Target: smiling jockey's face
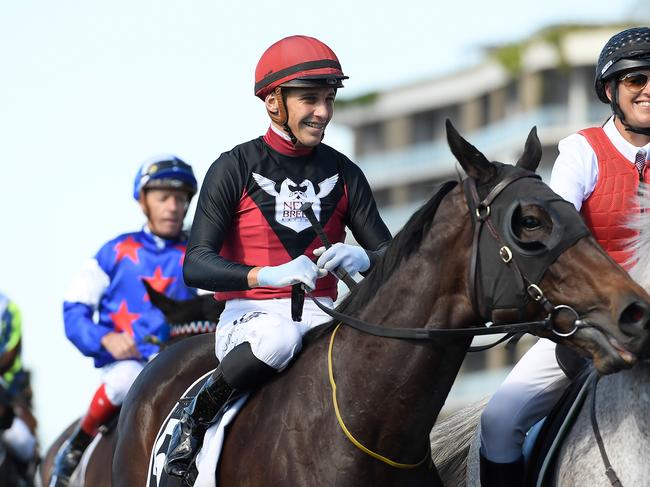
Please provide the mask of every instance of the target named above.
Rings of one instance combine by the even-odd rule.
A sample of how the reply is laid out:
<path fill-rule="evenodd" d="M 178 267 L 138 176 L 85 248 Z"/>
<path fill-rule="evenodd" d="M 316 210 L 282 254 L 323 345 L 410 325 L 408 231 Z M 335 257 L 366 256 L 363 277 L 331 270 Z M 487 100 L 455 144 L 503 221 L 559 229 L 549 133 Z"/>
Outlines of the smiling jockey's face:
<path fill-rule="evenodd" d="M 286 110 L 288 115 L 287 124 L 297 140 L 296 147 L 315 147 L 321 142 L 325 129 L 333 115 L 336 92 L 335 88 L 319 87 L 297 88 L 283 88 Z M 272 94 L 269 98 L 270 103 L 269 107 L 274 113 L 277 109 L 277 101 Z M 282 127 L 277 127 L 282 131 Z"/>
<path fill-rule="evenodd" d="M 183 222 L 189 203 L 188 195 L 185 191 L 174 189 L 148 189 L 144 193 L 140 200 L 141 207 L 148 219 L 148 225 L 151 231 L 156 235 L 163 238 L 173 238 L 178 237 L 182 229 Z"/>

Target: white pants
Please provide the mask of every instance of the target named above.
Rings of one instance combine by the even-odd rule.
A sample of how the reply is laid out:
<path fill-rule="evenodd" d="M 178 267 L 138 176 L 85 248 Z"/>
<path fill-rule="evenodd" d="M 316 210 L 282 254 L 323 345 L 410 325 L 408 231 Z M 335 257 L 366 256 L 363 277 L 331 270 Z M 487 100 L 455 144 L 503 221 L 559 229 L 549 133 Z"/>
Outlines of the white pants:
<path fill-rule="evenodd" d="M 37 441 L 27 425 L 22 419 L 15 417 L 10 427 L 6 430 L 2 432 L 1 439 L 4 444 L 11 453 L 21 461 L 26 463 L 35 457 Z"/>
<path fill-rule="evenodd" d="M 563 372 L 557 362 L 555 355 L 555 343 L 547 339 L 540 340 L 522 357 L 490 400 L 481 417 L 481 452 L 486 459 L 498 463 L 508 463 L 516 461 L 522 454 L 522 447 L 526 434 L 532 426 L 548 414 L 570 383 L 570 379 Z"/>
<path fill-rule="evenodd" d="M 250 343 L 253 354 L 260 360 L 279 371 L 284 369 L 301 348 L 303 335 L 310 329 L 331 320 L 331 317 L 322 311 L 309 299 L 305 300 L 301 322 L 296 322 L 291 319 L 291 298 L 262 300 L 234 299 L 226 302 L 225 308 L 220 317 L 216 332 L 215 351 L 217 358 L 221 361 L 225 355 L 238 345 L 245 342 Z M 328 298 L 319 298 L 319 302 L 328 307 L 332 307 L 332 300 Z"/>
<path fill-rule="evenodd" d="M 101 380 L 105 387 L 106 396 L 113 405 L 118 406 L 122 404 L 127 393 L 136 378 L 144 367 L 145 363 L 134 360 L 121 360 L 101 367 Z"/>

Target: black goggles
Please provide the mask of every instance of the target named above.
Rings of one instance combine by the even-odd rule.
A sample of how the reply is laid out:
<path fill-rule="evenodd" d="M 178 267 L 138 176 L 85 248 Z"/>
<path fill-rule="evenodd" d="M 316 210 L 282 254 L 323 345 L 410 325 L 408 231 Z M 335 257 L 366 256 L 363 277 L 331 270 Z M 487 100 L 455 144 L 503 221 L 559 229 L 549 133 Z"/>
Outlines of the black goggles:
<path fill-rule="evenodd" d="M 633 72 L 625 75 L 619 78 L 620 83 L 628 90 L 635 93 L 641 92 L 646 86 L 648 84 L 649 76 L 650 75 L 638 72 Z"/>

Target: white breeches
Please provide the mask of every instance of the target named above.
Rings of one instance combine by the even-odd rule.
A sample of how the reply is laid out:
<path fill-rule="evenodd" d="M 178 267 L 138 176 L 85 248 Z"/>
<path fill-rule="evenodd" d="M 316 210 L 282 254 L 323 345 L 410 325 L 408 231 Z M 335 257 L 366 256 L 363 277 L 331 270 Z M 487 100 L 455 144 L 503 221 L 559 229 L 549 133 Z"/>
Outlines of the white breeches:
<path fill-rule="evenodd" d="M 118 406 L 122 404 L 129 389 L 138 375 L 144 367 L 145 363 L 134 360 L 121 360 L 101 367 L 101 380 L 105 387 L 106 395 L 113 405 Z"/>
<path fill-rule="evenodd" d="M 21 461 L 26 463 L 35 457 L 37 441 L 27 425 L 22 419 L 15 417 L 10 428 L 2 432 L 1 438 L 3 443 L 11 453 Z"/>
<path fill-rule="evenodd" d="M 216 333 L 215 353 L 219 361 L 236 346 L 244 342 L 250 343 L 253 354 L 260 360 L 279 371 L 285 368 L 294 356 L 301 348 L 303 335 L 310 329 L 331 320 L 331 317 L 322 311 L 309 299 L 305 300 L 301 322 L 296 322 L 291 319 L 291 299 L 286 298 L 263 300 L 237 299 L 227 301 L 225 308 L 220 317 Z M 319 298 L 319 302 L 328 307 L 332 307 L 332 300 L 328 298 Z"/>
<path fill-rule="evenodd" d="M 503 383 L 490 400 L 481 417 L 481 451 L 484 457 L 493 462 L 500 463 L 512 463 L 521 456 L 525 436 L 532 426 L 548 414 L 570 383 L 570 379 L 563 372 L 557 362 L 555 355 L 555 343 L 547 339 L 539 339 L 514 367 Z"/>

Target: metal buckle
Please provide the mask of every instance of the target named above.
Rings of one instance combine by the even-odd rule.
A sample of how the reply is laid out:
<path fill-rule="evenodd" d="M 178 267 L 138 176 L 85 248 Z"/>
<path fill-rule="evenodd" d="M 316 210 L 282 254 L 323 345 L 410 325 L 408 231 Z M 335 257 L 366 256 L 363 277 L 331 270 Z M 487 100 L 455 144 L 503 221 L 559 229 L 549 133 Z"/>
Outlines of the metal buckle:
<path fill-rule="evenodd" d="M 499 254 L 504 263 L 508 263 L 512 260 L 513 256 L 513 255 L 510 249 L 506 246 L 502 246 L 499 250 Z"/>
<path fill-rule="evenodd" d="M 480 221 L 482 221 L 486 219 L 490 216 L 490 206 L 484 206 L 480 203 L 475 210 L 476 218 Z M 480 213 L 483 209 L 484 213 Z"/>
<path fill-rule="evenodd" d="M 576 333 L 579 327 L 582 322 L 579 315 L 576 310 L 571 307 L 567 305 L 556 305 L 553 309 L 548 315 L 548 319 L 551 326 L 551 330 L 556 336 L 563 337 L 569 337 Z M 575 318 L 573 322 L 574 328 L 570 331 L 565 333 L 557 330 L 554 325 L 555 322 L 555 318 L 561 310 L 568 310 L 574 314 Z"/>
<path fill-rule="evenodd" d="M 530 284 L 527 288 L 528 295 L 534 300 L 534 301 L 539 302 L 544 298 L 544 294 L 542 290 L 536 285 L 534 284 Z"/>

